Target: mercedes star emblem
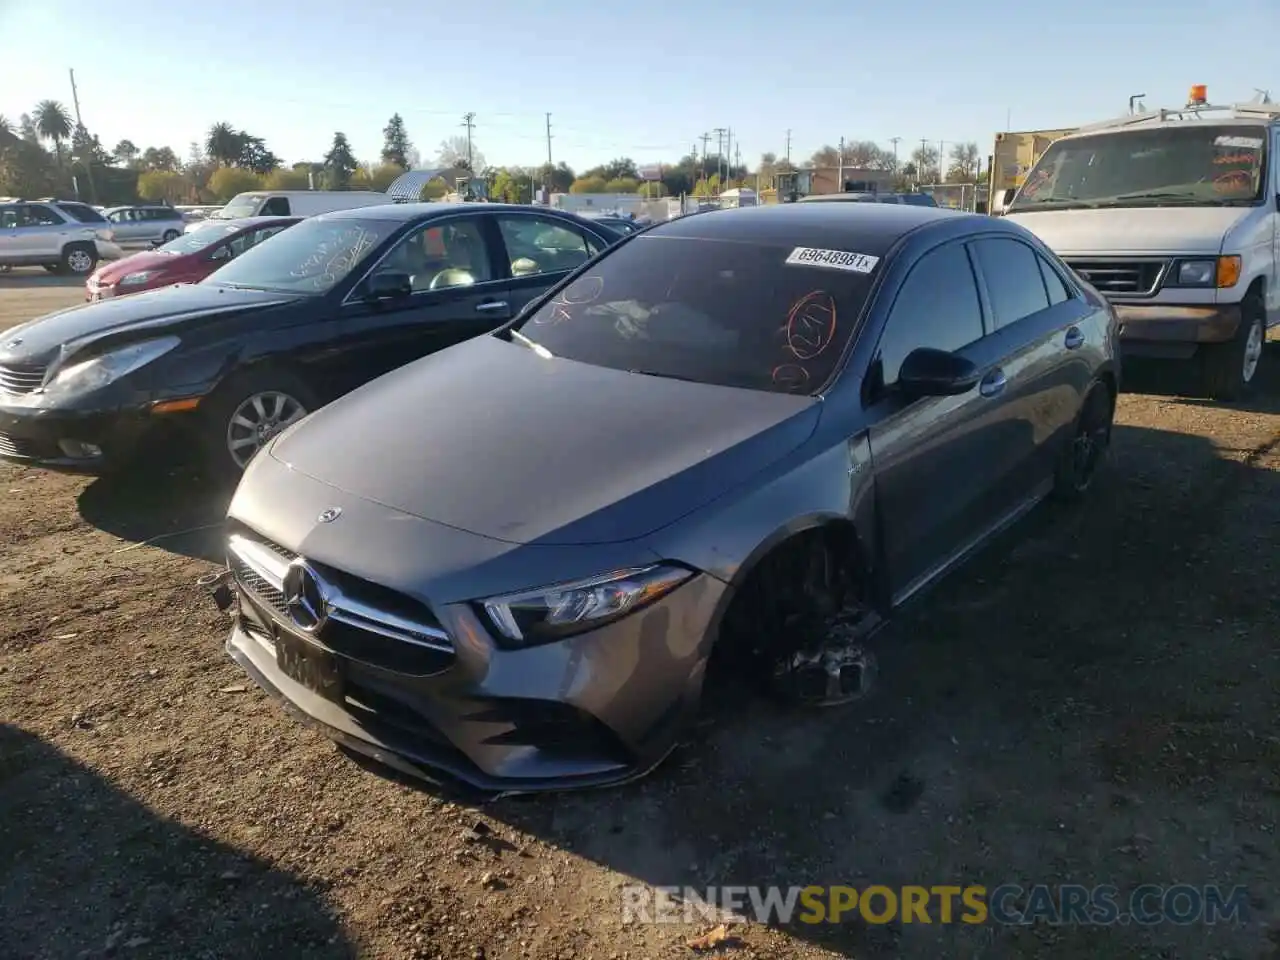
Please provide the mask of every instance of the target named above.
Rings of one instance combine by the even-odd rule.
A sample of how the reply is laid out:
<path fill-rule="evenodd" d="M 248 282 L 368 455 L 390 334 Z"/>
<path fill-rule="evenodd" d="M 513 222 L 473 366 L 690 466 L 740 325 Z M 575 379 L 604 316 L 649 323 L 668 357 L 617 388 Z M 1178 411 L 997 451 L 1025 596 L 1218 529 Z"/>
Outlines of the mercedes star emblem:
<path fill-rule="evenodd" d="M 329 614 L 329 602 L 325 586 L 314 570 L 301 558 L 297 558 L 290 565 L 283 580 L 283 592 L 286 609 L 294 624 L 304 631 L 311 633 L 317 632 L 325 623 Z"/>
<path fill-rule="evenodd" d="M 329 523 L 335 521 L 341 514 L 343 510 L 339 507 L 333 507 L 324 510 L 319 514 L 317 519 L 319 523 Z"/>

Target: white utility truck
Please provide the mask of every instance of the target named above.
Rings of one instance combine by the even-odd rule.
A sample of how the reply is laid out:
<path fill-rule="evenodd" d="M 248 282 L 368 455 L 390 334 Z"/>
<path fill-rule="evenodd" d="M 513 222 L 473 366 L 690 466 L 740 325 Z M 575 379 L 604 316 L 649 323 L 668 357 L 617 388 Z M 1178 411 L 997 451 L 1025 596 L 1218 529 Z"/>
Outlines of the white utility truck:
<path fill-rule="evenodd" d="M 1203 394 L 1222 401 L 1240 398 L 1255 380 L 1267 330 L 1280 322 L 1280 193 L 1276 167 L 1280 149 L 1280 106 L 1268 100 L 1225 107 L 1208 104 L 1204 86 L 1196 85 L 1186 108 L 1145 112 L 1086 127 L 1051 144 L 1030 171 L 1008 207 L 1007 216 L 1036 234 L 1114 305 L 1119 318 L 1122 355 L 1195 362 Z"/>

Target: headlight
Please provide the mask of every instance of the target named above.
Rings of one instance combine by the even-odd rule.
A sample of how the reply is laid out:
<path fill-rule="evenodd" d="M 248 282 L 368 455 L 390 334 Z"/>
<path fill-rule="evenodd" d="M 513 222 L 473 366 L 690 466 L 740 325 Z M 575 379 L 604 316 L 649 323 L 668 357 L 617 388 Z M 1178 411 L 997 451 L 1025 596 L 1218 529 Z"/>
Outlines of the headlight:
<path fill-rule="evenodd" d="M 156 271 L 141 271 L 128 274 L 119 281 L 120 285 L 125 286 L 142 284 L 150 280 L 156 275 Z"/>
<path fill-rule="evenodd" d="M 1182 260 L 1177 263 L 1173 286 L 1182 287 L 1207 287 L 1228 288 L 1234 286 L 1240 278 L 1242 266 L 1242 259 L 1238 254 L 1213 258 L 1191 259 Z"/>
<path fill-rule="evenodd" d="M 1217 265 L 1215 260 L 1189 260 L 1180 262 L 1178 267 L 1177 282 L 1179 286 L 1210 286 L 1215 282 Z"/>
<path fill-rule="evenodd" d="M 62 368 L 44 390 L 44 396 L 51 398 L 81 394 L 107 385 L 151 362 L 178 345 L 181 339 L 170 336 L 133 343 Z"/>
<path fill-rule="evenodd" d="M 655 565 L 616 571 L 598 577 L 482 600 L 483 608 L 492 624 L 506 640 L 525 646 L 549 641 L 594 628 L 633 612 L 663 596 L 693 576 L 692 571 L 674 566 Z"/>

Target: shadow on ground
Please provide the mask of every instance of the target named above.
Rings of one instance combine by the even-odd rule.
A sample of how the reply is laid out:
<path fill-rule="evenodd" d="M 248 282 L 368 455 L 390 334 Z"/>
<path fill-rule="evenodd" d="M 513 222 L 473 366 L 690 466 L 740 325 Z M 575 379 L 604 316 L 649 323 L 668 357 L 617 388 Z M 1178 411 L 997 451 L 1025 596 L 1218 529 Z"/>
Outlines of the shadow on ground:
<path fill-rule="evenodd" d="M 1124 391 L 1162 396 L 1180 405 L 1194 406 L 1223 407 L 1224 403 L 1199 396 L 1196 382 L 1197 368 L 1193 362 L 1181 363 L 1155 360 L 1127 359 L 1124 365 Z M 1239 401 L 1224 405 L 1246 412 L 1280 413 L 1280 342 L 1267 342 L 1250 393 Z"/>
<path fill-rule="evenodd" d="M 0 921 L 6 956 L 77 958 L 124 956 L 140 958 L 280 956 L 349 957 L 357 953 L 318 891 L 260 861 L 160 817 L 66 755 L 17 727 L 0 723 Z"/>
<path fill-rule="evenodd" d="M 1274 919 L 1280 899 L 1275 825 L 1280 818 L 1280 660 L 1273 645 L 1275 552 L 1266 532 L 1280 521 L 1280 473 L 1255 468 L 1273 443 L 1236 462 L 1223 459 L 1207 438 L 1120 425 L 1108 473 L 1083 508 L 1042 507 L 913 607 L 902 611 L 880 645 L 884 679 L 876 697 L 859 707 L 806 716 L 785 714 L 753 699 L 718 708 L 660 770 L 639 784 L 603 792 L 499 800 L 484 813 L 627 877 L 657 886 L 939 884 L 1110 883 L 1126 891 L 1141 883 L 1248 883 L 1256 908 Z M 1261 955 L 1262 927 L 1032 927 L 873 925 L 856 922 L 786 927 L 789 935 L 860 957 L 972 954 L 1037 957 Z"/>
<path fill-rule="evenodd" d="M 84 287 L 85 277 L 49 273 L 41 267 L 33 268 L 15 268 L 8 272 L 0 272 L 0 290 L 13 289 L 54 288 L 63 287 L 67 288 Z"/>
<path fill-rule="evenodd" d="M 138 466 L 120 474 L 97 478 L 84 489 L 77 499 L 78 512 L 86 522 L 117 537 L 177 554 L 218 563 L 224 560 L 223 522 L 233 491 L 228 485 L 216 483 L 199 472 L 186 458 L 178 456 L 167 467 L 145 458 Z"/>

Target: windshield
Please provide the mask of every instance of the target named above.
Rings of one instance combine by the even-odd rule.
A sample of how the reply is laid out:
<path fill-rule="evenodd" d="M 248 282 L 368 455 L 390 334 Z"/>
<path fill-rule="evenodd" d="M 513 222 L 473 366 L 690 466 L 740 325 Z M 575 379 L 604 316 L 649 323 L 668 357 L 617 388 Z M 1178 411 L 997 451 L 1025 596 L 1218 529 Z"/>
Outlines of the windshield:
<path fill-rule="evenodd" d="M 1259 202 L 1264 194 L 1266 127 L 1199 123 L 1192 125 L 1127 131 L 1060 140 L 1051 145 L 1023 183 L 1008 211 L 1012 213 L 1041 209 L 1083 207 L 1127 207 L 1173 205 L 1246 205 Z"/>
<path fill-rule="evenodd" d="M 236 225 L 219 225 L 205 224 L 158 247 L 157 252 L 175 255 L 193 254 L 206 249 L 223 238 L 239 229 Z"/>
<path fill-rule="evenodd" d="M 744 242 L 662 237 L 644 233 L 621 245 L 521 322 L 516 339 L 553 356 L 616 369 L 718 385 L 788 393 L 814 393 L 830 378 L 856 329 L 869 287 L 875 258 L 859 257 L 857 250 L 817 251 Z"/>
<path fill-rule="evenodd" d="M 251 248 L 209 276 L 206 283 L 309 295 L 321 295 L 332 289 L 369 257 L 401 224 L 394 220 L 330 219 L 319 217 L 306 220 Z"/>
<path fill-rule="evenodd" d="M 237 219 L 255 216 L 263 199 L 261 195 L 254 194 L 235 197 L 224 207 L 212 213 L 210 219 Z"/>

